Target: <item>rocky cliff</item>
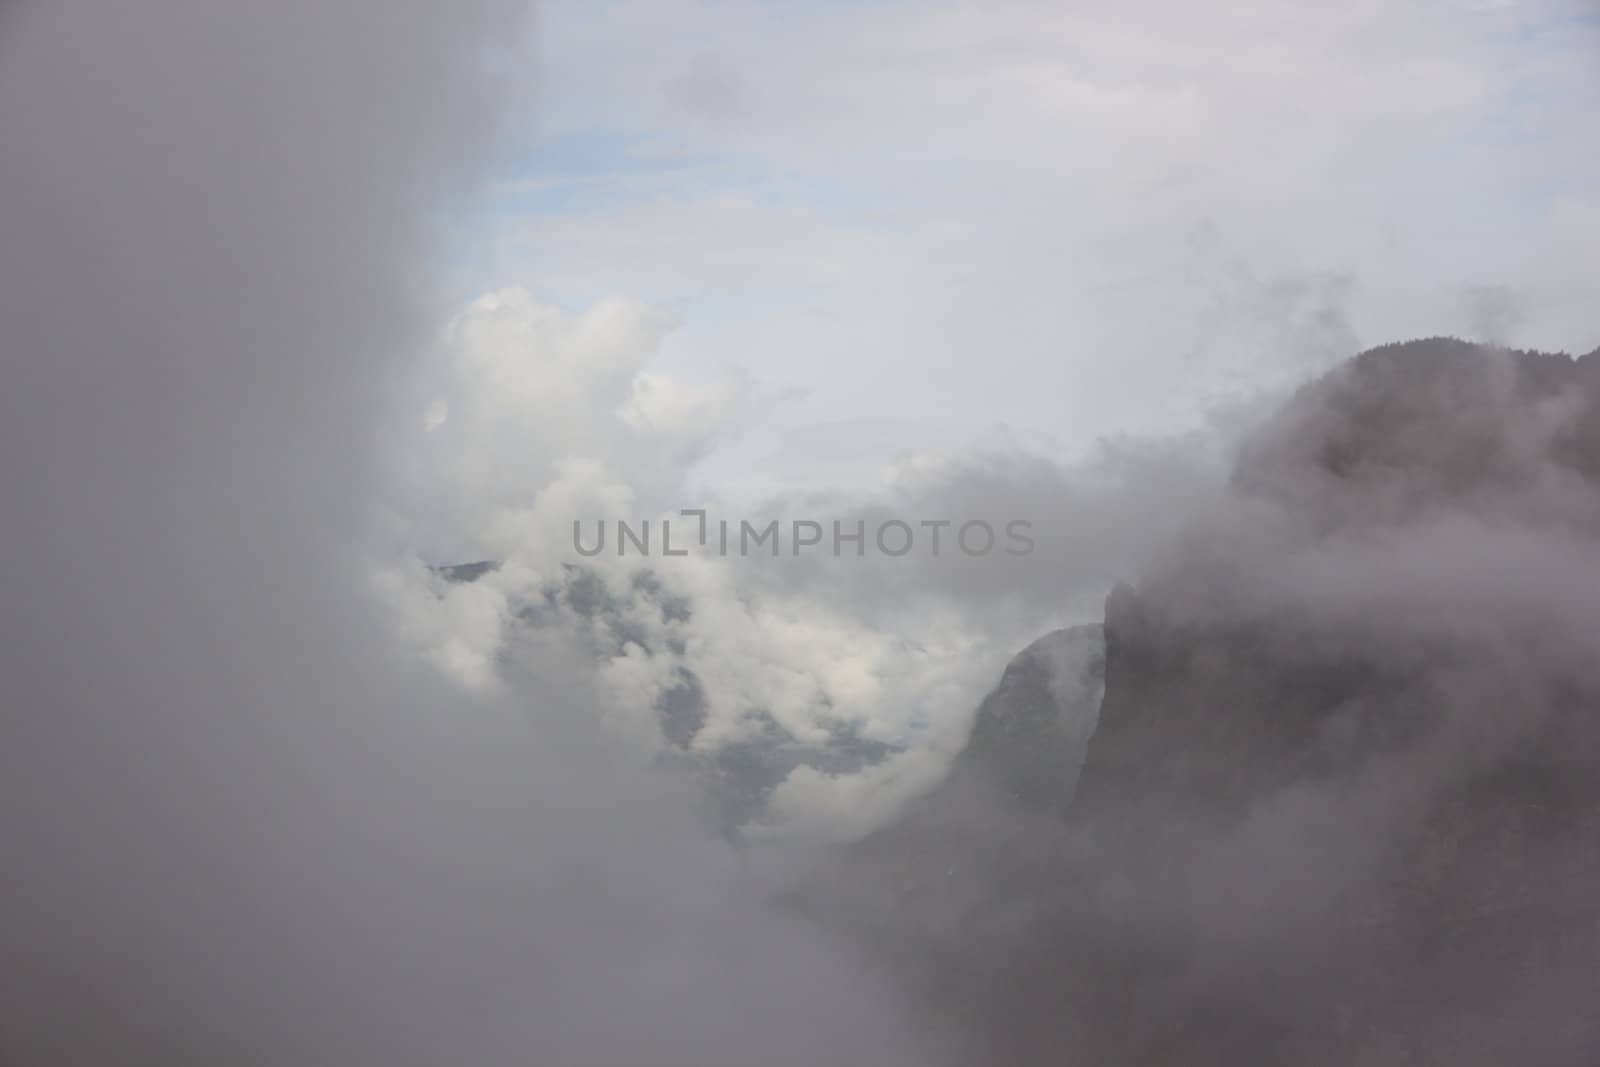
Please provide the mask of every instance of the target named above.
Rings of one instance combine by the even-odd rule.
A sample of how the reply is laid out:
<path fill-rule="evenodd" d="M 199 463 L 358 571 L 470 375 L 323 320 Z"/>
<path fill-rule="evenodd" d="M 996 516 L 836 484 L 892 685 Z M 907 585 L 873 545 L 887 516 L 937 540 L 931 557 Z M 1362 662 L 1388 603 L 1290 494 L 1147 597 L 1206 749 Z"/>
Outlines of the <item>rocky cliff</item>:
<path fill-rule="evenodd" d="M 1084 969 L 1075 1039 L 1120 1063 L 1589 1063 L 1600 1047 L 1600 550 L 1599 544 L 1600 360 L 1500 351 L 1439 339 L 1375 350 L 1304 390 L 1241 451 L 1233 510 L 1202 523 L 1135 588 L 1120 588 L 1107 604 L 1107 692 L 1071 818 L 1095 849 L 1087 906 L 1097 921 Z"/>
<path fill-rule="evenodd" d="M 1600 441 L 1600 359 L 1511 352 L 1439 339 L 1374 349 L 1301 391 L 1241 449 L 1227 505 L 1198 517 L 1137 582 L 1112 594 L 1105 618 L 1104 698 L 1070 805 L 1057 783 L 1073 779 L 1076 759 L 1028 717 L 980 716 L 969 748 L 927 806 L 865 844 L 849 864 L 853 923 L 889 945 L 891 957 L 989 1063 L 1208 1064 L 1592 1064 L 1600 1049 Z M 863 868 L 915 876 L 892 905 L 860 889 Z M 1010 672 L 991 702 L 1020 685 Z"/>

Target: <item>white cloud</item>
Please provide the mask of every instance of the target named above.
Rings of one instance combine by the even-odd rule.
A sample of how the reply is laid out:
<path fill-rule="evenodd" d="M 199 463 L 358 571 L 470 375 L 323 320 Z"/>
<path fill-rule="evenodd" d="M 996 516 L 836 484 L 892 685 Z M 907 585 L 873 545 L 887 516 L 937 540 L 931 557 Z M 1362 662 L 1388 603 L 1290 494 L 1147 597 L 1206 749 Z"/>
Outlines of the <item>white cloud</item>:
<path fill-rule="evenodd" d="M 543 510 L 634 506 L 636 493 L 653 494 L 638 501 L 653 507 L 676 487 L 689 465 L 720 435 L 735 431 L 738 418 L 758 402 L 746 377 L 733 372 L 694 382 L 644 370 L 675 323 L 667 312 L 633 301 L 608 298 L 575 315 L 536 299 L 524 290 L 508 287 L 478 299 L 449 325 L 427 382 L 418 424 L 427 432 L 413 444 L 414 516 L 425 528 L 421 541 L 447 543 L 452 551 L 500 556 L 527 549 L 526 539 L 549 540 L 556 531 L 527 526 L 525 519 Z M 570 542 L 568 530 L 554 544 Z"/>
<path fill-rule="evenodd" d="M 683 496 L 697 458 L 764 401 L 761 384 L 739 377 L 693 382 L 655 366 L 668 320 L 647 307 L 613 299 L 571 314 L 509 289 L 476 301 L 450 326 L 432 381 L 442 395 L 426 400 L 414 439 L 413 529 L 450 532 L 455 561 L 490 557 L 500 566 L 468 583 L 452 583 L 418 565 L 387 569 L 379 583 L 405 641 L 462 684 L 481 691 L 502 686 L 502 665 L 550 631 L 575 636 L 590 651 L 602 706 L 614 732 L 644 749 L 668 747 L 661 705 L 688 674 L 698 681 L 700 721 L 679 746 L 712 760 L 731 746 L 762 741 L 773 730 L 795 748 L 821 752 L 846 737 L 878 754 L 864 765 L 813 771 L 802 762 L 774 796 L 766 832 L 821 832 L 826 811 L 853 811 L 833 832 L 856 832 L 925 785 L 959 744 L 971 714 L 1009 656 L 1047 626 L 1067 621 L 1068 604 L 1024 596 L 1011 584 L 1029 577 L 1015 569 L 977 596 L 967 579 L 918 581 L 899 559 L 820 560 L 821 571 L 787 556 L 756 561 L 705 553 L 666 559 L 657 531 L 653 558 L 583 557 L 572 546 L 573 522 L 581 519 L 591 542 L 596 521 L 675 521 L 678 546 L 694 542 L 697 523 L 675 513 L 693 504 L 736 516 L 728 499 Z M 752 519 L 789 518 L 811 507 L 921 506 L 947 492 L 981 501 L 970 465 L 911 457 L 897 497 L 892 482 L 861 499 L 832 494 L 777 497 Z M 1017 505 L 1035 487 L 1029 482 L 1001 499 Z"/>

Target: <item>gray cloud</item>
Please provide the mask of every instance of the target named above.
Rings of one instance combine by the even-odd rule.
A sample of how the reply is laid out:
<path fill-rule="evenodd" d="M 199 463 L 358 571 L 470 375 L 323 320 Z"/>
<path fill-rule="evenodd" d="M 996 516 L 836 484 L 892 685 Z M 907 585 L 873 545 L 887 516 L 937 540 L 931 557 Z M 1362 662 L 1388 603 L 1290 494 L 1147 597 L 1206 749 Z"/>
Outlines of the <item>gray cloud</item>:
<path fill-rule="evenodd" d="M 598 1063 L 895 1062 L 905 1051 L 882 990 L 842 952 L 768 916 L 752 878 L 700 833 L 673 785 L 634 768 L 589 734 L 590 680 L 546 657 L 520 667 L 513 696 L 468 700 L 424 667 L 399 664 L 366 582 L 385 485 L 392 402 L 438 308 L 426 272 L 441 212 L 467 193 L 495 130 L 497 81 L 487 45 L 521 32 L 518 12 L 498 4 L 214 4 L 35 5 L 7 19 L 0 84 L 0 322 L 4 322 L 5 386 L 0 395 L 0 539 L 8 553 L 0 660 L 6 690 L 0 762 L 0 842 L 8 872 L 0 896 L 0 1059 L 60 1063 Z"/>

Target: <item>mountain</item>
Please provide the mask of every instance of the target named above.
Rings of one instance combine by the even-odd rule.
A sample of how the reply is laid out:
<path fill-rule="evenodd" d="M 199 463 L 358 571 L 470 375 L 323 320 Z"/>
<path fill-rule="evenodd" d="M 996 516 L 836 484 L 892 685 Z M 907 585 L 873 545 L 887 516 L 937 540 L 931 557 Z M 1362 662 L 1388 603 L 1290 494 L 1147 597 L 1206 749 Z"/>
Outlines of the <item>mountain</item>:
<path fill-rule="evenodd" d="M 899 822 L 837 857 L 806 892 L 803 906 L 867 940 L 985 1064 L 1077 1062 L 1119 1065 L 1592 1064 L 1600 1042 L 1600 444 L 1600 354 L 1575 359 L 1434 339 L 1371 350 L 1303 389 L 1241 447 L 1226 505 L 1197 516 L 1143 575 L 1108 598 L 1104 628 L 1104 695 L 1087 748 L 1065 742 L 1050 715 L 1016 711 L 1046 705 L 1025 652 L 990 698 L 947 782 Z"/>
<path fill-rule="evenodd" d="M 1070 805 L 1085 750 L 1096 725 L 1104 689 L 1104 634 L 1102 625 L 1089 624 L 1052 631 L 1029 645 L 1008 664 L 996 689 L 987 696 L 978 709 L 968 743 L 958 755 L 942 789 L 957 789 L 966 778 L 1004 794 L 1027 811 L 1064 813 Z M 925 803 L 939 804 L 937 793 Z"/>
<path fill-rule="evenodd" d="M 1105 639 L 1099 623 L 1052 630 L 1012 658 L 994 689 L 979 705 L 968 741 L 941 782 L 891 825 L 826 855 L 785 903 L 868 947 L 936 1010 L 941 1040 L 959 1039 L 962 1031 L 982 1028 L 978 1014 L 1024 952 L 1036 929 L 1037 897 L 1056 875 L 1057 852 L 1088 741 L 1094 731 L 1104 689 Z"/>

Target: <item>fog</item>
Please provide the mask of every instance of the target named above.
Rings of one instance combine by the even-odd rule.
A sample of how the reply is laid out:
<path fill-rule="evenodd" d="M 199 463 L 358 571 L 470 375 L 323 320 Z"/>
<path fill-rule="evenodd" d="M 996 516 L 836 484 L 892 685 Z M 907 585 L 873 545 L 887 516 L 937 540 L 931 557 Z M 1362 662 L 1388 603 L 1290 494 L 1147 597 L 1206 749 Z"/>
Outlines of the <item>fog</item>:
<path fill-rule="evenodd" d="M 528 13 L 503 4 L 28 5 L 7 12 L 0 65 L 0 299 L 6 381 L 0 398 L 0 537 L 8 556 L 0 653 L 6 731 L 1 749 L 0 1058 L 16 1063 L 715 1063 L 907 1062 L 891 994 L 846 950 L 770 914 L 760 882 L 698 824 L 686 789 L 629 762 L 592 733 L 587 680 L 554 650 L 508 696 L 470 698 L 403 656 L 370 592 L 370 561 L 392 472 L 384 451 L 399 388 L 441 317 L 433 276 L 444 212 L 471 193 L 491 145 L 502 99 L 493 49 L 525 33 Z"/>

